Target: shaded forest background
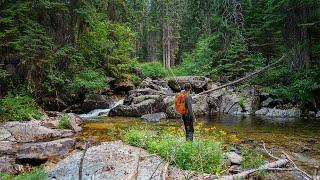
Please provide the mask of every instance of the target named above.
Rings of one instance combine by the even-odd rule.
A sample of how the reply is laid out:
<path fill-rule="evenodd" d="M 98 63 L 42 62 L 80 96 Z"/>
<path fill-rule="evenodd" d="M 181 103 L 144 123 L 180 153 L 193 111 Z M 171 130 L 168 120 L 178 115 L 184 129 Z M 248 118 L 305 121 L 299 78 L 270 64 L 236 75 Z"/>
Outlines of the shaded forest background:
<path fill-rule="evenodd" d="M 262 92 L 266 92 L 311 110 L 317 111 L 319 106 L 320 78 L 320 1 L 315 0 L 127 0 L 1 0 L 0 4 L 0 91 L 2 112 L 7 111 L 12 104 L 33 104 L 33 100 L 40 104 L 51 99 L 62 101 L 70 105 L 81 102 L 86 95 L 103 91 L 112 77 L 118 80 L 129 80 L 137 84 L 141 80 L 134 72 L 134 67 L 140 67 L 145 75 L 155 78 L 177 75 L 203 75 L 222 83 L 237 79 L 280 58 L 283 54 L 287 54 L 287 59 L 274 68 L 246 82 L 257 86 Z"/>

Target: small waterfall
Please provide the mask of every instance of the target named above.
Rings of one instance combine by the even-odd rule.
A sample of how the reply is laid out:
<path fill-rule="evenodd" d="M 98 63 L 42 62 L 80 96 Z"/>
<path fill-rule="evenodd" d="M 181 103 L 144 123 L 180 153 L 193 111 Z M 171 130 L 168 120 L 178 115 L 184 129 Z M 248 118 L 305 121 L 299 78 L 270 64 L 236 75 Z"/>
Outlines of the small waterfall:
<path fill-rule="evenodd" d="M 81 114 L 78 116 L 82 119 L 90 119 L 99 117 L 104 116 L 108 116 L 109 113 L 111 109 L 112 109 L 118 106 L 123 104 L 124 100 L 125 99 L 122 99 L 118 101 L 110 108 L 106 109 L 97 109 L 93 110 L 86 114 Z"/>

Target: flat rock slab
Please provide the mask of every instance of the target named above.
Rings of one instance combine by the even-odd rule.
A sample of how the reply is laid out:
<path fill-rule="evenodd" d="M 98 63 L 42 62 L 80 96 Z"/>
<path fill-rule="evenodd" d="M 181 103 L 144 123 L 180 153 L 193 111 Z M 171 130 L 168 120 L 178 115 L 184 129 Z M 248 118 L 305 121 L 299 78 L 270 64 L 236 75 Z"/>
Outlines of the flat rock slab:
<path fill-rule="evenodd" d="M 57 130 L 50 129 L 33 122 L 18 122 L 14 121 L 16 122 L 8 122 L 4 124 L 4 128 L 11 133 L 13 137 L 18 141 L 16 142 L 31 142 L 42 141 L 58 137 L 62 136 L 61 135 L 61 133 Z"/>
<path fill-rule="evenodd" d="M 95 146 L 88 149 L 83 159 L 82 173 L 82 177 L 84 180 L 89 179 L 97 180 L 120 179 L 124 179 L 137 168 L 139 156 L 140 160 L 138 170 L 137 179 L 141 180 L 150 179 L 162 179 L 162 171 L 165 164 L 158 156 L 153 156 L 142 149 L 126 145 L 120 141 L 116 141 L 112 142 L 105 142 L 98 146 Z M 52 168 L 47 170 L 46 172 L 50 179 L 69 180 L 79 179 L 79 166 L 81 157 L 84 152 L 75 152 L 57 164 Z M 183 179 L 186 177 L 196 177 L 195 173 L 189 171 L 185 171 L 177 168 L 169 167 L 169 175 L 170 179 Z"/>
<path fill-rule="evenodd" d="M 46 160 L 52 158 L 62 157 L 66 155 L 71 148 L 75 145 L 75 139 L 69 138 L 64 138 L 66 139 L 61 139 L 53 141 L 47 142 L 31 143 L 27 143 L 20 146 L 16 155 L 16 158 L 22 160 L 30 159 L 33 160 Z"/>
<path fill-rule="evenodd" d="M 162 119 L 165 119 L 167 117 L 166 113 L 161 112 L 161 113 L 148 114 L 141 116 L 141 119 L 144 120 L 151 122 L 158 122 Z"/>
<path fill-rule="evenodd" d="M 17 144 L 13 142 L 9 141 L 0 141 L 0 156 L 3 155 L 12 155 L 16 153 L 17 149 Z"/>

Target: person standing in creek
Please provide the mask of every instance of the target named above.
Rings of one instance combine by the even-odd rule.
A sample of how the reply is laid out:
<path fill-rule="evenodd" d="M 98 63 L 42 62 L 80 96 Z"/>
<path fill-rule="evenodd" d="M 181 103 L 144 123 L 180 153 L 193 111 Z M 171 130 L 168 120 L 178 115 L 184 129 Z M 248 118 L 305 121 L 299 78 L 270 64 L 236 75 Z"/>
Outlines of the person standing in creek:
<path fill-rule="evenodd" d="M 193 141 L 194 129 L 194 123 L 195 119 L 194 114 L 192 108 L 192 98 L 191 94 L 192 90 L 192 87 L 190 83 L 186 83 L 183 87 L 183 90 L 175 96 L 175 106 L 176 110 L 181 116 L 184 123 L 185 130 L 186 136 L 186 140 Z"/>

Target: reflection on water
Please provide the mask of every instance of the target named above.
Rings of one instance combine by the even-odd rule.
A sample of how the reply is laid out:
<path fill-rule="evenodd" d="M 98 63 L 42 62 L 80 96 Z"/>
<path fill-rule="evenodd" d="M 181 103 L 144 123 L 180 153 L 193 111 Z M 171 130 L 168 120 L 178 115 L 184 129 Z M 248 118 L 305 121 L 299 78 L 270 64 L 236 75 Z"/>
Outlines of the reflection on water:
<path fill-rule="evenodd" d="M 268 148 L 276 149 L 279 152 L 283 151 L 290 152 L 299 160 L 309 162 L 311 167 L 315 164 L 320 164 L 320 120 L 311 120 L 298 118 L 286 119 L 262 117 L 246 117 L 217 114 L 209 117 L 199 119 L 196 124 L 201 124 L 201 128 L 207 128 L 214 127 L 225 131 L 229 134 L 235 134 L 240 140 L 240 144 L 257 147 L 261 146 L 264 141 Z M 79 139 L 84 139 L 90 136 L 95 136 L 102 141 L 115 140 L 121 139 L 123 132 L 128 129 L 136 127 L 152 129 L 153 130 L 160 131 L 166 128 L 173 127 L 178 129 L 182 128 L 182 120 L 165 120 L 158 123 L 150 123 L 142 121 L 138 118 L 120 117 L 104 117 L 95 122 L 86 122 L 83 126 L 84 130 L 82 135 L 79 136 Z M 195 136 L 199 135 L 199 128 Z M 245 144 L 249 142 L 251 144 Z"/>

